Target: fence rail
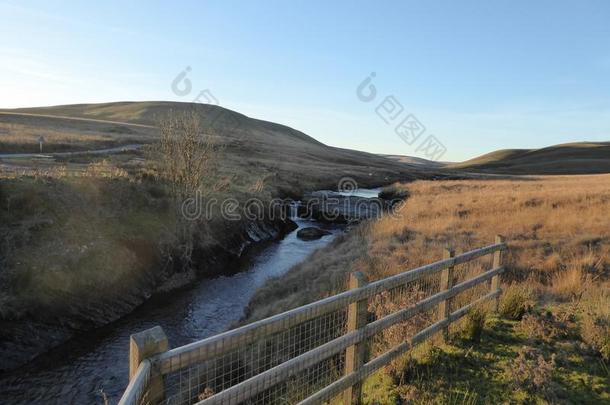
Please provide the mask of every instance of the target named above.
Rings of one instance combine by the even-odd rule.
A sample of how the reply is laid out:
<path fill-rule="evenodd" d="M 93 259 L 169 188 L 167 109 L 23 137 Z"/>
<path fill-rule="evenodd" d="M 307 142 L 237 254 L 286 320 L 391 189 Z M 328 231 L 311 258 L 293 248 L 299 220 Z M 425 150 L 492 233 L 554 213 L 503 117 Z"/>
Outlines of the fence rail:
<path fill-rule="evenodd" d="M 450 326 L 477 305 L 490 300 L 497 302 L 500 292 L 498 278 L 503 271 L 501 255 L 507 246 L 499 235 L 494 244 L 458 255 L 448 248 L 443 260 L 370 283 L 359 273 L 351 273 L 349 290 L 312 303 L 175 349 L 167 350 L 167 340 L 159 327 L 133 335 L 130 344 L 130 383 L 119 403 L 123 405 L 157 404 L 189 404 L 288 403 L 319 404 L 339 396 L 343 403 L 359 403 L 363 379 L 438 332 L 443 331 L 446 338 Z M 476 261 L 493 254 L 493 262 L 488 265 Z"/>

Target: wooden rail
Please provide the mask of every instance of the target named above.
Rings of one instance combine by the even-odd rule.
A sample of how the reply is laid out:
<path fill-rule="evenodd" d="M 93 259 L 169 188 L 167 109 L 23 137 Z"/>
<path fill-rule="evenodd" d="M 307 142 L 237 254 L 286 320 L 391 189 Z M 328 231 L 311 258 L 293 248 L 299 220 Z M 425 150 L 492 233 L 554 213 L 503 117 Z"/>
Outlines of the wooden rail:
<path fill-rule="evenodd" d="M 342 377 L 319 390 L 301 402 L 305 404 L 321 403 L 343 393 L 344 404 L 358 403 L 360 396 L 360 383 L 364 378 L 439 331 L 447 331 L 448 326 L 468 313 L 473 306 L 488 300 L 496 300 L 500 295 L 498 276 L 503 272 L 501 252 L 507 248 L 502 237 L 497 237 L 495 244 L 458 255 L 447 249 L 443 260 L 370 283 L 360 274 L 352 274 L 350 280 L 350 290 L 191 344 L 152 355 L 141 362 L 120 402 L 124 405 L 159 402 L 155 399 L 163 394 L 158 382 L 164 376 L 216 359 L 225 354 L 334 311 L 347 308 L 347 331 L 338 337 L 231 386 L 219 392 L 194 402 L 201 405 L 218 404 L 236 404 L 247 400 L 315 365 L 340 353 L 345 353 L 345 369 Z M 368 298 L 443 271 L 440 276 L 440 291 L 409 306 L 367 324 L 367 304 Z M 364 350 L 366 340 L 392 326 L 410 319 L 414 316 L 436 308 L 440 311 L 436 322 L 417 333 L 413 337 L 370 361 L 365 363 Z M 453 285 L 453 267 L 489 254 L 494 254 L 492 268 L 469 279 Z M 491 287 L 487 294 L 450 313 L 449 301 L 457 295 L 487 281 Z M 149 340 L 138 333 L 132 341 L 132 350 L 134 341 L 152 343 L 159 334 L 158 328 Z M 156 386 L 154 395 L 146 391 L 147 386 Z M 147 347 L 145 351 L 154 353 L 155 348 Z"/>

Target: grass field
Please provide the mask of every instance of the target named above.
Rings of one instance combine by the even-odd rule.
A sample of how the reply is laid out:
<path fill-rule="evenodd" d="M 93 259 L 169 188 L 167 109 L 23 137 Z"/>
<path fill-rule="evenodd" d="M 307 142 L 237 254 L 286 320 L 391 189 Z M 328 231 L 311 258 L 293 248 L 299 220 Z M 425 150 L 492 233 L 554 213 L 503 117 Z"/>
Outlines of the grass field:
<path fill-rule="evenodd" d="M 395 215 L 362 226 L 260 290 L 251 303 L 249 321 L 300 305 L 344 288 L 347 273 L 356 269 L 365 272 L 372 281 L 441 259 L 444 246 L 453 246 L 458 253 L 491 243 L 495 234 L 503 234 L 508 240 L 507 271 L 502 280 L 504 291 L 500 317 L 488 314 L 480 345 L 457 333 L 450 344 L 417 352 L 404 362 L 404 368 L 386 370 L 367 382 L 366 391 L 371 403 L 574 403 L 601 403 L 610 401 L 610 295 L 608 291 L 610 266 L 610 175 L 585 176 L 526 177 L 509 180 L 420 181 L 395 187 L 410 196 Z"/>

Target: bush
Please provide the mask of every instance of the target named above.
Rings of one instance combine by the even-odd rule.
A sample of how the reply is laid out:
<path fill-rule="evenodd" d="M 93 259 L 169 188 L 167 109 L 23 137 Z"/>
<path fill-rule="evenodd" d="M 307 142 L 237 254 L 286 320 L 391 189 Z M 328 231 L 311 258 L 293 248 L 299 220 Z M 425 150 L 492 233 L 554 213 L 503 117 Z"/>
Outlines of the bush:
<path fill-rule="evenodd" d="M 606 360 L 610 360 L 610 321 L 608 318 L 594 317 L 586 317 L 583 322 L 581 335 L 584 342 Z"/>
<path fill-rule="evenodd" d="M 534 299 L 532 290 L 526 286 L 522 285 L 511 284 L 510 286 L 503 291 L 500 301 L 499 311 L 502 316 L 508 319 L 519 320 L 527 313 L 531 311 L 534 303 Z"/>
<path fill-rule="evenodd" d="M 466 317 L 462 333 L 465 338 L 474 342 L 479 342 L 481 337 L 482 332 L 484 328 L 488 311 L 482 307 L 478 307 L 471 310 Z"/>
<path fill-rule="evenodd" d="M 538 340 L 550 343 L 555 338 L 565 335 L 565 327 L 555 319 L 552 313 L 548 312 L 543 316 L 536 314 L 527 314 L 523 316 L 517 328 L 522 332 L 530 339 Z"/>
<path fill-rule="evenodd" d="M 581 336 L 583 341 L 593 350 L 607 360 L 610 360 L 610 296 L 607 291 L 605 292 L 601 289 L 595 289 L 589 291 L 583 298 L 582 304 L 583 308 L 581 330 Z"/>
<path fill-rule="evenodd" d="M 521 388 L 533 394 L 538 393 L 548 396 L 552 393 L 550 384 L 553 372 L 555 368 L 555 354 L 553 354 L 549 360 L 545 359 L 539 350 L 524 346 L 518 350 L 516 359 L 506 367 L 506 372 L 509 378 L 517 388 Z"/>

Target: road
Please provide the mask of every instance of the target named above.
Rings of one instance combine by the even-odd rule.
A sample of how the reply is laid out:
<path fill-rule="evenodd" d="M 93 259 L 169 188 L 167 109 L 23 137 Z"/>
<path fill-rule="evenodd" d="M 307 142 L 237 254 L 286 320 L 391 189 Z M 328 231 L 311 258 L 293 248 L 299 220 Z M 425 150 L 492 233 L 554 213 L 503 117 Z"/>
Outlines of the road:
<path fill-rule="evenodd" d="M 35 157 L 42 158 L 61 157 L 88 154 L 112 154 L 130 151 L 137 150 L 143 147 L 143 144 L 130 144 L 111 148 L 92 150 L 65 152 L 43 153 L 16 153 L 0 154 L 0 159 L 21 158 L 31 158 Z"/>

